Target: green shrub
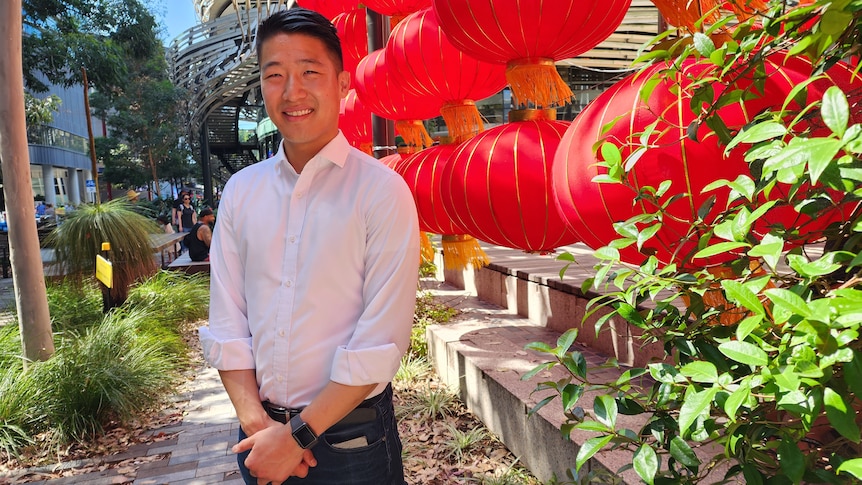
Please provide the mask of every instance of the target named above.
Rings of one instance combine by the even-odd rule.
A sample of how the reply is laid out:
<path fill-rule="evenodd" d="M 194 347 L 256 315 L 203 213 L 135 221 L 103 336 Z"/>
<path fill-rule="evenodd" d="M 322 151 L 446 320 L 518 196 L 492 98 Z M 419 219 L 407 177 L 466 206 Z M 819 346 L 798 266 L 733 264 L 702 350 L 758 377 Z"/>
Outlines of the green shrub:
<path fill-rule="evenodd" d="M 64 280 L 47 283 L 47 294 L 52 324 L 52 328 L 55 333 L 62 332 L 83 330 L 99 323 L 103 320 L 102 303 L 102 295 L 97 282 L 93 278 L 82 280 L 78 285 Z"/>
<path fill-rule="evenodd" d="M 592 433 L 572 460 L 578 470 L 603 448 L 631 451 L 629 465 L 646 484 L 692 484 L 704 482 L 716 466 L 726 467 L 725 480 L 757 484 L 858 484 L 862 478 L 862 353 L 862 189 L 862 127 L 859 123 L 859 84 L 846 93 L 834 84 L 808 104 L 804 91 L 818 73 L 857 50 L 862 21 L 860 2 L 825 2 L 788 11 L 788 2 L 770 1 L 771 11 L 761 12 L 732 30 L 732 39 L 718 47 L 704 32 L 682 37 L 672 50 L 650 45 L 648 58 L 663 61 L 662 79 L 675 79 L 685 56 L 719 70 L 721 75 L 695 80 L 691 103 L 682 103 L 701 117 L 688 126 L 688 136 L 701 140 L 698 128 L 706 125 L 727 151 L 742 147 L 751 171 L 732 180 L 713 180 L 702 191 L 725 190 L 727 202 L 708 199 L 693 222 L 675 218 L 670 206 L 690 195 L 667 180 L 635 186 L 632 171 L 645 151 L 655 148 L 655 133 L 637 133 L 626 139 L 583 140 L 601 153 L 602 176 L 592 180 L 626 186 L 644 212 L 614 224 L 619 237 L 596 251 L 597 273 L 584 283 L 584 290 L 602 290 L 604 294 L 590 301 L 586 318 L 597 314 L 596 332 L 613 319 L 628 321 L 645 340 L 664 347 L 664 360 L 625 370 L 615 382 L 594 381 L 581 351 L 571 350 L 578 333 L 570 329 L 553 346 L 539 342 L 528 346 L 550 358 L 523 377 L 531 378 L 556 365 L 569 373 L 564 379 L 539 383 L 536 390 L 553 392 L 530 412 L 559 397 L 565 417 L 561 430 L 566 437 L 575 429 Z M 744 127 L 728 127 L 714 112 L 738 100 L 763 96 L 755 88 L 742 93 L 730 80 L 739 70 L 756 76 L 755 84 L 763 84 L 767 54 L 789 48 L 791 56 L 806 54 L 813 60 L 812 76 Z M 645 251 L 641 264 L 621 265 L 621 248 L 677 247 L 681 240 L 694 243 L 693 254 L 679 254 L 679 264 L 665 264 Z M 787 242 L 814 239 L 805 221 L 830 218 L 843 219 L 818 235 L 823 245 L 808 252 Z M 770 218 L 771 207 L 796 210 L 796 220 L 785 227 Z M 674 229 L 680 240 L 656 238 L 657 231 L 679 221 L 688 226 Z M 586 391 L 601 391 L 586 406 L 580 402 Z M 707 269 L 701 267 L 713 256 L 724 265 Z M 646 83 L 640 99 L 649 99 L 652 84 Z M 639 415 L 637 421 L 622 415 Z M 628 429 L 631 422 L 645 423 Z"/>
<path fill-rule="evenodd" d="M 134 318 L 129 318 L 122 312 L 109 314 L 102 323 L 87 330 L 77 339 L 66 341 L 49 361 L 34 363 L 28 373 L 32 376 L 31 386 L 38 391 L 34 402 L 30 403 L 39 414 L 44 414 L 54 436 L 61 442 L 89 438 L 103 431 L 105 425 L 112 420 L 125 422 L 156 404 L 169 391 L 176 380 L 176 360 L 162 350 L 164 344 L 158 341 L 160 337 L 140 331 Z"/>
<path fill-rule="evenodd" d="M 131 288 L 125 306 L 131 309 L 147 309 L 156 313 L 163 320 L 178 323 L 193 322 L 207 317 L 209 302 L 209 276 L 202 273 L 191 275 L 170 271 L 159 271 L 154 276 Z"/>
<path fill-rule="evenodd" d="M 434 300 L 434 296 L 429 292 L 417 292 L 416 307 L 411 335 L 411 340 L 408 354 L 414 357 L 419 357 L 423 358 L 427 357 L 427 346 L 426 329 L 429 325 L 446 323 L 459 313 L 458 310 L 449 307 Z"/>

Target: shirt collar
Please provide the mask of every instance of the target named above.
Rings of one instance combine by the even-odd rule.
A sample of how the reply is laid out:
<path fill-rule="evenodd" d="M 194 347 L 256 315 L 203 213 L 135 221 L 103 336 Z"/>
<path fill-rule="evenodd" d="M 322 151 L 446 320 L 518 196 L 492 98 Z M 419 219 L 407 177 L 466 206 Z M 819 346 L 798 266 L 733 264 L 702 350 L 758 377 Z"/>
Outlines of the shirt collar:
<path fill-rule="evenodd" d="M 317 153 L 309 162 L 309 164 L 318 159 L 326 160 L 339 167 L 344 167 L 347 158 L 350 151 L 350 144 L 339 128 L 338 134 Z M 279 145 L 279 150 L 276 156 L 282 163 L 289 165 L 284 149 L 283 140 Z"/>

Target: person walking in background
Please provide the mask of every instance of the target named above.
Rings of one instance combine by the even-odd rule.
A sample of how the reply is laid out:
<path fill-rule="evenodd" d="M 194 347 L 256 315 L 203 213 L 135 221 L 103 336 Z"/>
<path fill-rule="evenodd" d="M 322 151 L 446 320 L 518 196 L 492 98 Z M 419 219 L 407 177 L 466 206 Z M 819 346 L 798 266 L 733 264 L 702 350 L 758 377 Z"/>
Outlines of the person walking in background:
<path fill-rule="evenodd" d="M 178 217 L 178 232 L 190 232 L 192 227 L 197 223 L 197 215 L 195 209 L 191 204 L 191 198 L 189 194 L 182 195 L 181 203 L 178 209 L 179 212 Z"/>
<path fill-rule="evenodd" d="M 205 261 L 209 260 L 209 253 L 211 244 L 212 232 L 211 225 L 215 222 L 215 217 L 211 208 L 205 208 L 201 210 L 198 221 L 191 229 L 184 239 L 185 244 L 189 252 L 189 256 L 192 261 Z"/>
<path fill-rule="evenodd" d="M 171 223 L 179 229 L 180 223 L 181 208 L 183 205 L 183 198 L 189 193 L 184 190 L 181 190 L 178 195 L 177 199 L 174 200 L 171 212 Z"/>
<path fill-rule="evenodd" d="M 391 381 L 409 344 L 418 280 L 419 254 L 419 226 L 413 197 L 401 176 L 350 145 L 338 128 L 339 104 L 349 89 L 349 74 L 343 70 L 341 48 L 335 27 L 321 15 L 301 7 L 276 12 L 258 26 L 256 42 L 264 104 L 283 139 L 275 156 L 241 170 L 230 178 L 223 192 L 210 252 L 211 286 L 209 325 L 199 329 L 205 359 L 217 369 L 240 421 L 239 443 L 234 447 L 242 476 L 247 484 L 360 485 L 400 485 L 404 483 L 400 441 L 392 403 Z"/>

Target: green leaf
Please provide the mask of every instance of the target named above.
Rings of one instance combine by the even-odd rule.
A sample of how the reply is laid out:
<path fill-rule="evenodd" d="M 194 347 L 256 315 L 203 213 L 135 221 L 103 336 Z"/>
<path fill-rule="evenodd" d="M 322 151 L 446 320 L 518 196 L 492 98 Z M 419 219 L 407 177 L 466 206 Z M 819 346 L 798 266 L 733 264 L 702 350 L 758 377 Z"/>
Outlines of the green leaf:
<path fill-rule="evenodd" d="M 803 165 L 813 158 L 822 157 L 824 152 L 831 152 L 834 148 L 833 157 L 842 144 L 839 140 L 820 138 L 809 139 L 798 137 L 792 139 L 788 145 L 782 149 L 775 155 L 767 159 L 764 163 L 763 168 L 764 174 L 767 174 L 784 169 L 792 168 L 799 165 Z M 833 156 L 829 156 L 825 158 L 831 160 Z"/>
<path fill-rule="evenodd" d="M 750 244 L 741 242 L 735 242 L 729 241 L 711 245 L 697 252 L 692 258 L 705 258 L 737 249 L 751 246 Z"/>
<path fill-rule="evenodd" d="M 644 327 L 646 323 L 643 318 L 637 310 L 629 304 L 624 302 L 620 302 L 615 305 L 618 314 L 627 321 L 631 323 L 640 327 Z"/>
<path fill-rule="evenodd" d="M 654 450 L 648 444 L 643 444 L 635 453 L 633 459 L 633 468 L 642 480 L 649 485 L 654 485 L 655 476 L 658 471 L 658 458 Z"/>
<path fill-rule="evenodd" d="M 577 328 L 572 328 L 563 333 L 557 340 L 557 345 L 560 350 L 567 352 L 571 347 L 577 338 L 578 332 Z"/>
<path fill-rule="evenodd" d="M 686 396 L 681 407 L 678 420 L 681 434 L 684 434 L 692 426 L 699 416 L 704 415 L 708 416 L 710 407 L 713 399 L 718 391 L 718 387 L 712 387 Z"/>
<path fill-rule="evenodd" d="M 833 161 L 836 156 L 841 149 L 843 144 L 840 140 L 823 139 L 821 143 L 813 144 L 813 149 L 810 153 L 810 158 L 808 164 L 810 174 L 809 177 L 812 183 L 816 183 L 822 174 Z"/>
<path fill-rule="evenodd" d="M 767 232 L 762 239 L 760 243 L 747 252 L 748 255 L 754 257 L 762 257 L 767 264 L 772 268 L 776 268 L 784 248 L 784 239 Z"/>
<path fill-rule="evenodd" d="M 752 366 L 765 366 L 768 362 L 768 354 L 755 345 L 747 342 L 735 341 L 729 341 L 719 345 L 719 351 L 729 358 L 735 361 Z"/>
<path fill-rule="evenodd" d="M 585 463 L 613 439 L 613 435 L 607 435 L 609 436 L 591 438 L 585 441 L 579 450 L 576 457 L 576 468 L 579 472 L 583 464 Z"/>
<path fill-rule="evenodd" d="M 572 375 L 582 379 L 586 379 L 587 367 L 586 361 L 582 353 L 577 351 L 575 351 L 560 357 L 560 360 L 566 368 Z"/>
<path fill-rule="evenodd" d="M 732 421 L 736 421 L 735 417 L 739 407 L 749 399 L 751 390 L 750 385 L 750 379 L 747 378 L 742 381 L 740 385 L 726 400 L 724 404 L 724 408 L 725 412 Z"/>
<path fill-rule="evenodd" d="M 853 360 L 844 366 L 844 380 L 849 389 L 856 395 L 856 398 L 862 400 L 862 352 L 856 350 L 854 352 L 854 356 Z"/>
<path fill-rule="evenodd" d="M 862 458 L 858 458 L 845 461 L 839 466 L 837 470 L 839 473 L 844 472 L 848 473 L 854 476 L 859 479 L 862 479 Z"/>
<path fill-rule="evenodd" d="M 685 466 L 691 468 L 699 467 L 700 462 L 695 453 L 687 443 L 679 436 L 674 436 L 670 444 L 669 451 L 672 457 Z"/>
<path fill-rule="evenodd" d="M 806 468 L 806 462 L 804 457 L 799 448 L 797 441 L 785 435 L 781 441 L 778 448 L 780 466 L 782 470 L 793 483 L 800 483 Z"/>
<path fill-rule="evenodd" d="M 640 250 L 645 242 L 646 242 L 651 238 L 662 228 L 662 224 L 657 223 L 653 225 L 648 227 L 647 227 L 641 231 L 638 235 L 637 240 L 637 248 Z"/>
<path fill-rule="evenodd" d="M 710 37 L 700 32 L 696 32 L 693 37 L 693 44 L 696 50 L 703 56 L 708 57 L 714 52 L 716 48 L 714 43 Z"/>
<path fill-rule="evenodd" d="M 538 412 L 542 408 L 549 403 L 554 399 L 555 399 L 556 395 L 551 395 L 546 397 L 537 403 L 533 408 L 528 411 L 528 415 L 531 416 Z"/>
<path fill-rule="evenodd" d="M 775 306 L 785 308 L 791 312 L 807 318 L 811 315 L 811 310 L 805 301 L 797 294 L 785 289 L 779 288 L 772 288 L 764 291 L 764 293 Z"/>
<path fill-rule="evenodd" d="M 821 109 L 821 114 L 826 125 L 839 137 L 843 137 L 849 121 L 849 105 L 845 94 L 836 86 L 830 86 L 824 94 Z"/>
<path fill-rule="evenodd" d="M 804 277 L 813 277 L 827 275 L 839 269 L 842 265 L 832 262 L 833 253 L 828 253 L 817 260 L 810 262 L 803 256 L 796 254 L 788 254 L 787 260 L 792 269 Z"/>
<path fill-rule="evenodd" d="M 612 166 L 615 165 L 620 165 L 622 162 L 622 158 L 621 153 L 618 147 L 612 143 L 608 142 L 604 142 L 601 146 L 600 150 L 603 161 L 607 163 Z"/>
<path fill-rule="evenodd" d="M 553 368 L 556 364 L 556 362 L 547 362 L 542 364 L 538 365 L 529 371 L 522 375 L 521 380 L 525 381 L 531 379 L 541 372 Z"/>
<path fill-rule="evenodd" d="M 614 248 L 607 246 L 603 246 L 594 252 L 594 256 L 600 260 L 612 260 L 614 261 L 619 260 L 620 255 L 618 250 Z"/>
<path fill-rule="evenodd" d="M 614 431 L 606 425 L 600 422 L 596 421 L 589 420 L 578 423 L 574 426 L 574 429 L 579 429 L 579 430 L 595 432 L 604 433 L 608 433 Z"/>
<path fill-rule="evenodd" d="M 594 400 L 594 413 L 598 420 L 612 429 L 615 427 L 618 411 L 617 405 L 615 399 L 609 395 L 599 395 Z"/>
<path fill-rule="evenodd" d="M 560 393 L 561 400 L 564 410 L 568 411 L 575 407 L 584 390 L 584 386 L 570 383 L 563 387 Z"/>
<path fill-rule="evenodd" d="M 738 324 L 736 332 L 737 340 L 744 341 L 747 336 L 755 329 L 759 327 L 763 322 L 765 316 L 759 315 L 752 315 L 745 318 Z"/>
<path fill-rule="evenodd" d="M 722 280 L 721 285 L 726 293 L 729 300 L 749 310 L 758 315 L 765 315 L 765 309 L 755 293 L 743 284 L 733 280 Z"/>
<path fill-rule="evenodd" d="M 778 137 L 782 137 L 787 133 L 787 129 L 782 124 L 775 122 L 763 122 L 744 129 L 738 133 L 727 147 L 725 153 L 729 153 L 735 146 L 741 143 L 747 143 L 752 144 Z"/>
<path fill-rule="evenodd" d="M 860 432 L 859 428 L 855 422 L 855 410 L 843 397 L 832 389 L 827 387 L 824 392 L 824 404 L 828 420 L 835 430 L 850 441 L 858 444 L 860 441 Z"/>
<path fill-rule="evenodd" d="M 717 369 L 715 365 L 709 362 L 703 361 L 695 361 L 685 365 L 680 369 L 680 373 L 695 382 L 706 383 L 713 383 L 717 381 L 718 377 Z"/>

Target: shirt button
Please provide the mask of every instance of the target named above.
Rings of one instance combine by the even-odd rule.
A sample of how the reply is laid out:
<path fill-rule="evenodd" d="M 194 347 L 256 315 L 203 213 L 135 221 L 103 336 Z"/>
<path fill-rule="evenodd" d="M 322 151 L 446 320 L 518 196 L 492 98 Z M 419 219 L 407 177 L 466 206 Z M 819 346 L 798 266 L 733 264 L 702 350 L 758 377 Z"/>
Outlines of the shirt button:
<path fill-rule="evenodd" d="M 299 193 L 297 193 L 297 198 L 301 199 L 303 195 L 301 192 Z"/>
<path fill-rule="evenodd" d="M 287 287 L 291 287 L 292 285 L 292 281 L 289 280 L 284 283 L 284 285 Z"/>
<path fill-rule="evenodd" d="M 292 243 L 294 243 L 296 241 L 296 237 L 294 236 L 290 236 L 289 238 L 289 242 Z"/>
<path fill-rule="evenodd" d="M 283 376 L 282 375 L 278 375 L 277 377 L 277 381 L 280 382 L 284 381 L 283 380 Z"/>
<path fill-rule="evenodd" d="M 284 329 L 279 329 L 278 334 L 280 337 L 284 337 L 285 333 Z"/>

